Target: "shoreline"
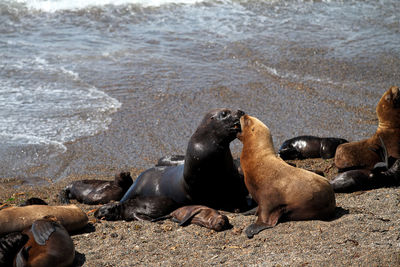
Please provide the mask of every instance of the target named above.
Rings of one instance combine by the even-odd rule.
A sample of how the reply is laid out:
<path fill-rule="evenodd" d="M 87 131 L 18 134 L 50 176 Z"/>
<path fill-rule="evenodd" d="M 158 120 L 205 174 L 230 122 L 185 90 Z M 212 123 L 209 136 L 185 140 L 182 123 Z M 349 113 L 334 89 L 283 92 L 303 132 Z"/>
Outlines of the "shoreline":
<path fill-rule="evenodd" d="M 337 216 L 333 221 L 292 221 L 280 223 L 274 228 L 263 231 L 252 239 L 246 237 L 243 231 L 251 222 L 255 220 L 255 216 L 245 216 L 241 214 L 221 212 L 228 216 L 233 228 L 221 232 L 217 232 L 194 225 L 183 227 L 169 220 L 156 223 L 144 221 L 120 222 L 99 221 L 89 214 L 89 222 L 94 231 L 72 235 L 77 253 L 77 266 L 130 266 L 134 265 L 145 266 L 206 266 L 213 265 L 236 266 L 240 265 L 253 266 L 367 266 L 394 266 L 400 263 L 400 187 L 363 191 L 347 194 L 336 194 Z M 0 180 L 0 202 L 14 205 L 30 197 L 40 197 L 51 205 L 59 205 L 58 193 L 65 185 L 74 180 L 87 179 L 98 179 L 111 180 L 112 177 L 100 175 L 72 175 L 64 179 L 45 186 L 36 186 L 22 184 L 16 189 L 17 179 Z M 291 161 L 301 168 L 324 171 L 326 178 L 332 179 L 337 172 L 336 167 L 330 168 L 334 160 L 309 159 Z M 80 204 L 73 200 L 72 203 L 77 205 L 85 212 L 101 206 Z M 140 170 L 130 169 L 133 179 L 139 174 Z"/>

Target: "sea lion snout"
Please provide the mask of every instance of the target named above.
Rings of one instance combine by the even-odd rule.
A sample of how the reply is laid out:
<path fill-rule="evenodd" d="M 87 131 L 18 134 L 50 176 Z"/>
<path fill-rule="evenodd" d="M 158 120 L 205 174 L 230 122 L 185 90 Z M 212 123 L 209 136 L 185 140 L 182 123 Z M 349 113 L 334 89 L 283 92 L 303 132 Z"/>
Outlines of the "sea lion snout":
<path fill-rule="evenodd" d="M 213 224 L 213 229 L 216 231 L 221 231 L 227 229 L 229 229 L 231 226 L 230 222 L 229 224 L 229 219 L 226 217 L 228 216 L 222 215 L 221 214 L 215 217 L 214 218 L 214 222 L 211 223 L 212 226 Z"/>
<path fill-rule="evenodd" d="M 395 86 L 391 87 L 391 88 L 393 99 L 393 104 L 394 108 L 400 108 L 400 91 L 399 87 Z"/>
<path fill-rule="evenodd" d="M 239 119 L 240 118 L 245 115 L 245 112 L 241 110 L 237 110 L 236 115 Z"/>

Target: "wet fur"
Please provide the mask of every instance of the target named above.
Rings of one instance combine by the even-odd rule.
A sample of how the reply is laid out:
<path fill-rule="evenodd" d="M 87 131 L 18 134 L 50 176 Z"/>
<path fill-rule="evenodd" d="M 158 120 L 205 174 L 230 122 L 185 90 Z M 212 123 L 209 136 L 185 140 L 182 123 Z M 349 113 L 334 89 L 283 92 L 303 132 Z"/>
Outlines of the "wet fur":
<path fill-rule="evenodd" d="M 349 142 L 345 139 L 329 137 L 327 138 L 322 138 L 314 136 L 299 136 L 285 141 L 280 148 L 278 153 L 281 158 L 285 160 L 301 159 L 314 158 L 319 158 L 328 159 L 334 157 L 337 147 L 341 144 Z"/>

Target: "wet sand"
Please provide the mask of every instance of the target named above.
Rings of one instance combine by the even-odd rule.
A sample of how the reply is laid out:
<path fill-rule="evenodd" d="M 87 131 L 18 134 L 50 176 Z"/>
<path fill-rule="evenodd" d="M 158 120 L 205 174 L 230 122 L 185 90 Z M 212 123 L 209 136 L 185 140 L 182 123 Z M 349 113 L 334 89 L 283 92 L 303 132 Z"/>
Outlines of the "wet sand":
<path fill-rule="evenodd" d="M 348 194 L 336 194 L 337 208 L 336 218 L 331 221 L 304 221 L 279 223 L 276 227 L 264 231 L 249 240 L 243 231 L 256 217 L 225 212 L 234 228 L 221 232 L 217 232 L 194 225 L 182 227 L 171 221 L 156 223 L 141 221 L 127 222 L 123 221 L 111 222 L 97 220 L 90 214 L 90 226 L 87 232 L 76 234 L 73 238 L 77 253 L 76 266 L 207 266 L 212 265 L 235 266 L 398 266 L 400 262 L 400 188 L 385 188 Z M 0 181 L 0 202 L 10 205 L 17 204 L 30 197 L 39 197 L 45 199 L 51 205 L 59 204 L 58 193 L 67 183 L 73 180 L 96 178 L 110 180 L 112 176 L 94 175 L 72 176 L 56 183 L 40 187 L 21 184 L 21 180 L 9 179 Z M 332 165 L 333 160 L 312 159 L 299 161 L 291 161 L 299 167 L 316 170 L 322 170 L 328 179 L 334 177 L 337 171 Z M 77 203 L 85 212 L 100 206 L 84 205 Z M 118 170 L 106 166 L 99 167 L 99 171 L 114 172 Z M 140 170 L 128 169 L 135 177 Z M 20 185 L 17 189 L 14 185 Z"/>

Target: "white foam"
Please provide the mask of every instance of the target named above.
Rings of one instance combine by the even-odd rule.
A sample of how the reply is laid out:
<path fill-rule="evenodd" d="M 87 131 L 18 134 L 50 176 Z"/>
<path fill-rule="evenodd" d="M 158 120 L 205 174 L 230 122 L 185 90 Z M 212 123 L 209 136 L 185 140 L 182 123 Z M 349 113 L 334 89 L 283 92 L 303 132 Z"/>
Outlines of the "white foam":
<path fill-rule="evenodd" d="M 80 137 L 93 135 L 105 130 L 111 122 L 110 115 L 120 108 L 121 103 L 98 89 L 79 80 L 79 74 L 62 66 L 49 64 L 45 59 L 38 57 L 24 58 L 4 65 L 0 65 L 0 69 L 11 72 L 31 73 L 29 77 L 22 75 L 18 77 L 14 76 L 13 79 L 4 79 L 0 76 L 0 118 L 0 143 L 6 145 L 51 145 L 65 151 L 63 143 L 75 140 Z M 41 79 L 44 74 L 48 77 L 54 77 L 55 81 L 45 82 Z"/>
<path fill-rule="evenodd" d="M 340 83 L 332 81 L 331 79 L 325 79 L 319 78 L 309 75 L 304 75 L 300 76 L 294 73 L 290 72 L 284 72 L 286 73 L 281 72 L 274 68 L 257 61 L 255 61 L 255 65 L 259 68 L 264 70 L 270 74 L 277 77 L 282 78 L 295 80 L 300 81 L 298 80 L 304 81 L 308 81 L 322 83 L 336 85 L 342 85 L 346 83 L 342 81 Z"/>
<path fill-rule="evenodd" d="M 31 9 L 38 10 L 46 12 L 54 12 L 62 10 L 72 10 L 83 9 L 89 7 L 111 5 L 136 4 L 147 7 L 152 6 L 159 6 L 169 4 L 193 4 L 204 1 L 200 0 L 82 0 L 78 1 L 62 0 L 14 0 L 17 2 L 24 4 Z"/>

